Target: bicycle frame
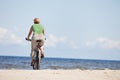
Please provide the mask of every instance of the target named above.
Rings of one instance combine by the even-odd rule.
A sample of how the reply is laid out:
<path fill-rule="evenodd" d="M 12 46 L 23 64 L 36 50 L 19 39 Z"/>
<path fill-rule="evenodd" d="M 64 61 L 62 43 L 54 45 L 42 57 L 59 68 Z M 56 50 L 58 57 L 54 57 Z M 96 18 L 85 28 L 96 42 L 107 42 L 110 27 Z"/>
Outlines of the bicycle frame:
<path fill-rule="evenodd" d="M 40 48 L 41 47 L 40 44 L 41 40 L 36 40 L 37 44 L 35 49 L 34 50 L 34 64 L 32 66 L 34 70 L 39 70 L 40 68 L 41 55 L 39 47 Z M 33 40 L 29 39 L 26 38 L 27 41 L 31 41 Z"/>
<path fill-rule="evenodd" d="M 40 69 L 40 62 L 41 60 L 40 55 L 40 51 L 35 52 L 37 51 L 35 51 L 34 61 L 33 68 L 34 69 L 36 70 L 37 68 L 37 70 Z"/>
<path fill-rule="evenodd" d="M 38 48 L 40 48 L 39 43 L 41 42 L 36 42 L 38 43 L 34 51 L 35 56 L 34 54 L 34 60 L 33 69 L 35 70 L 38 69 L 36 70 L 40 69 L 40 65 L 41 57 L 40 49 Z"/>

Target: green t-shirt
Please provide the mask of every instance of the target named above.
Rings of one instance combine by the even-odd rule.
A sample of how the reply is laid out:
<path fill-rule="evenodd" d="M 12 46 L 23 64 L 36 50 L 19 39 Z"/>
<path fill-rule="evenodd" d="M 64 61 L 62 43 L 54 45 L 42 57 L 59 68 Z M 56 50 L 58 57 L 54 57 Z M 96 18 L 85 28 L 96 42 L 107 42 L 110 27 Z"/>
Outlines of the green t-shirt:
<path fill-rule="evenodd" d="M 33 24 L 32 27 L 33 32 L 39 34 L 43 34 L 43 32 L 42 32 L 44 28 L 43 27 L 41 24 Z"/>

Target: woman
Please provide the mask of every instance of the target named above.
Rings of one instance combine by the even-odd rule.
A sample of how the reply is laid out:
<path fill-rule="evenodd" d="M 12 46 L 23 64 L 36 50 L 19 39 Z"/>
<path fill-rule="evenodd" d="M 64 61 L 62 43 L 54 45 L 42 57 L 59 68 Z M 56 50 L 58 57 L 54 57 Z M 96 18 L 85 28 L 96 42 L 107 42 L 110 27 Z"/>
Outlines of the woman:
<path fill-rule="evenodd" d="M 41 45 L 42 47 L 40 47 L 40 51 L 41 51 L 41 57 L 44 57 L 44 49 L 43 49 L 43 45 L 44 45 L 45 37 L 44 37 L 45 33 L 44 33 L 44 29 L 43 26 L 40 24 L 40 19 L 39 18 L 36 18 L 34 19 L 34 24 L 31 27 L 29 31 L 28 35 L 26 39 L 28 39 L 28 41 L 31 35 L 32 34 L 32 42 L 31 42 L 31 58 L 32 58 L 32 61 L 31 61 L 31 67 L 33 64 L 34 63 L 34 49 L 35 49 L 35 47 L 37 46 L 37 43 L 36 40 L 41 40 Z M 32 33 L 33 33 L 33 34 Z"/>

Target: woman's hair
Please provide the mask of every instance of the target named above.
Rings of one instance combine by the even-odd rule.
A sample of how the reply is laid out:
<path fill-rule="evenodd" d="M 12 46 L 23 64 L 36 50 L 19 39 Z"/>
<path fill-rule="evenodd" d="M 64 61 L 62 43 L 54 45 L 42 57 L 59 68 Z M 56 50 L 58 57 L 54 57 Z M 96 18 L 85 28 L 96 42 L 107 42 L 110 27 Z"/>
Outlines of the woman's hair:
<path fill-rule="evenodd" d="M 39 24 L 40 23 L 40 19 L 39 18 L 35 18 L 34 21 L 35 24 Z"/>

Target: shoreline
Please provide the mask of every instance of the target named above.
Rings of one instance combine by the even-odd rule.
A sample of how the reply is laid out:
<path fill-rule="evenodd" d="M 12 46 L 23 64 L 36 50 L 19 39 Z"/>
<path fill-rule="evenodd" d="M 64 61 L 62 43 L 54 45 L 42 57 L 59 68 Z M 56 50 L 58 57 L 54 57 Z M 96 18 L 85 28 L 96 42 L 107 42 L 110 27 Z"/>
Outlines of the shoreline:
<path fill-rule="evenodd" d="M 0 70 L 0 80 L 120 80 L 120 70 L 82 70 L 78 69 L 70 70 L 52 70 L 46 69 L 48 70 Z"/>

